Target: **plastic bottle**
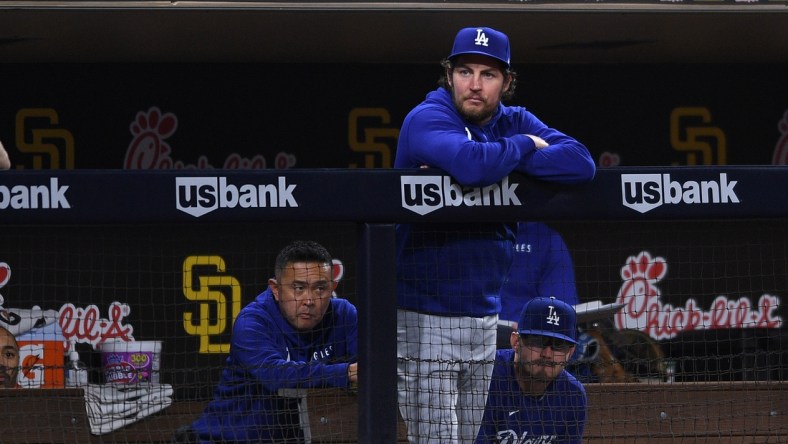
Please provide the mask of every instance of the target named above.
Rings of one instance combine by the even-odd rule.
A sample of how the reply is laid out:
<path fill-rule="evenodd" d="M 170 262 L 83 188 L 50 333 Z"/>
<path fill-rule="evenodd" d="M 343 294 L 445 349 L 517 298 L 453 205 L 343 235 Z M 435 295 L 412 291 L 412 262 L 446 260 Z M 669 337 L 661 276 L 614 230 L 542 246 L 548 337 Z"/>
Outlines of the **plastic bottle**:
<path fill-rule="evenodd" d="M 86 366 L 80 359 L 79 354 L 76 350 L 72 350 L 69 354 L 69 360 L 65 368 L 65 386 L 68 388 L 74 388 L 87 386 L 88 382 L 88 371 Z"/>

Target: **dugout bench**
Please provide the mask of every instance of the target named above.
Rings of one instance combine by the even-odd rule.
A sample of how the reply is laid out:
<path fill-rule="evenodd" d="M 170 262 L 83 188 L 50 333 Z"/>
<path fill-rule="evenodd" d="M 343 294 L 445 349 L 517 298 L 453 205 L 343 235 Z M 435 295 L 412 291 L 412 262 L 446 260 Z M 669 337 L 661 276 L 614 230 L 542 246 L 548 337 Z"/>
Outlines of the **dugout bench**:
<path fill-rule="evenodd" d="M 585 434 L 585 443 L 765 443 L 782 442 L 788 434 L 788 382 L 693 382 L 689 383 L 637 383 L 587 384 L 589 414 Z M 91 435 L 81 389 L 40 389 L 36 390 L 0 390 L 0 414 L 6 424 L 0 438 L 2 443 L 168 443 L 175 429 L 194 420 L 202 411 L 208 401 L 176 401 L 167 409 L 110 433 L 101 436 Z M 337 389 L 308 390 L 308 406 L 312 444 L 338 444 L 359 442 L 357 436 L 358 400 L 356 395 Z M 399 442 L 406 442 L 404 424 L 399 420 Z"/>

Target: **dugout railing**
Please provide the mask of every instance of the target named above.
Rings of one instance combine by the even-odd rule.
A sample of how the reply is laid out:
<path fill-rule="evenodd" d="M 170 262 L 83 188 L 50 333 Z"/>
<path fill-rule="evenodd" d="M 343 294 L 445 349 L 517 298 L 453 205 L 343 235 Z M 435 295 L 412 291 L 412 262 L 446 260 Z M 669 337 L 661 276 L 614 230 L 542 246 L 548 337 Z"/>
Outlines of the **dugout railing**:
<path fill-rule="evenodd" d="M 397 441 L 395 303 L 395 224 L 407 222 L 432 223 L 539 220 L 582 225 L 608 222 L 629 225 L 641 223 L 710 222 L 759 220 L 780 225 L 788 215 L 788 167 L 642 167 L 599 170 L 593 182 L 578 186 L 564 186 L 541 182 L 516 174 L 490 187 L 463 189 L 439 170 L 340 170 L 328 169 L 237 171 L 220 170 L 150 171 L 71 170 L 67 171 L 8 171 L 0 174 L 0 225 L 5 232 L 6 248 L 25 247 L 13 244 L 14 232 L 42 227 L 76 227 L 89 233 L 113 226 L 167 227 L 170 231 L 178 227 L 205 226 L 251 227 L 259 223 L 351 224 L 355 229 L 358 259 L 355 274 L 355 303 L 359 311 L 360 374 L 357 430 L 359 442 L 393 443 Z M 24 301 L 25 290 L 14 291 L 16 304 L 37 304 L 37 300 Z M 767 379 L 783 376 L 785 362 L 779 362 Z M 771 271 L 781 283 L 786 271 L 782 262 Z M 782 320 L 786 309 L 779 305 L 771 315 Z M 4 248 L 0 253 L 14 258 L 16 253 Z M 8 301 L 10 286 L 0 289 Z"/>

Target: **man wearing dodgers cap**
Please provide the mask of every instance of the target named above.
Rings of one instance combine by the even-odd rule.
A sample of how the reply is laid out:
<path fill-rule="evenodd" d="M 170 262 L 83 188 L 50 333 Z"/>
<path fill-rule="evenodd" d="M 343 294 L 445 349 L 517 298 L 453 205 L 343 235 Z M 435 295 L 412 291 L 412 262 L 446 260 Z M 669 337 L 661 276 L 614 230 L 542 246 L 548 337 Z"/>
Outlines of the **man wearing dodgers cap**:
<path fill-rule="evenodd" d="M 511 334 L 510 341 L 513 349 L 498 350 L 482 426 L 476 444 L 510 442 L 569 443 L 581 443 L 586 417 L 587 396 L 583 385 L 565 369 L 568 359 L 572 356 L 577 342 L 576 329 L 576 315 L 572 306 L 554 298 L 539 297 L 528 301 L 523 308 L 517 330 Z"/>
<path fill-rule="evenodd" d="M 408 428 L 408 437 L 411 443 L 472 443 L 477 436 L 485 404 L 496 351 L 497 320 L 501 307 L 499 294 L 512 260 L 514 245 L 513 228 L 504 222 L 468 223 L 457 222 L 441 224 L 401 224 L 397 225 L 398 385 L 400 412 Z M 587 182 L 593 178 L 596 166 L 587 149 L 575 139 L 546 125 L 522 106 L 506 106 L 501 102 L 513 96 L 517 74 L 512 70 L 509 38 L 503 32 L 487 27 L 469 27 L 458 31 L 448 56 L 441 64 L 443 69 L 438 88 L 432 92 L 406 116 L 400 131 L 394 168 L 435 168 L 452 177 L 451 192 L 462 190 L 472 201 L 487 186 L 511 189 L 506 177 L 513 172 L 519 172 L 542 180 L 570 184 Z M 438 205 L 443 193 L 422 196 L 423 205 Z"/>

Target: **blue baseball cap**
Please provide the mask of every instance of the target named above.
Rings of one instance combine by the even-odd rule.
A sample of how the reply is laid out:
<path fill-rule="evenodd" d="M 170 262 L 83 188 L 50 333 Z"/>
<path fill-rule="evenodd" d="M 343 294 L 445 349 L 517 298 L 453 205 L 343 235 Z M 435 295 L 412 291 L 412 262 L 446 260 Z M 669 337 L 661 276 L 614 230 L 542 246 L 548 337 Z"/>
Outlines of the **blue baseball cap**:
<path fill-rule="evenodd" d="M 576 314 L 574 308 L 570 305 L 553 297 L 539 297 L 526 302 L 521 313 L 517 331 L 520 335 L 536 335 L 553 337 L 577 344 L 576 335 Z"/>
<path fill-rule="evenodd" d="M 509 40 L 506 34 L 488 27 L 470 27 L 461 29 L 456 36 L 451 53 L 448 58 L 452 59 L 457 56 L 465 54 L 479 54 L 488 56 L 503 62 L 507 69 L 510 67 L 510 47 Z"/>

